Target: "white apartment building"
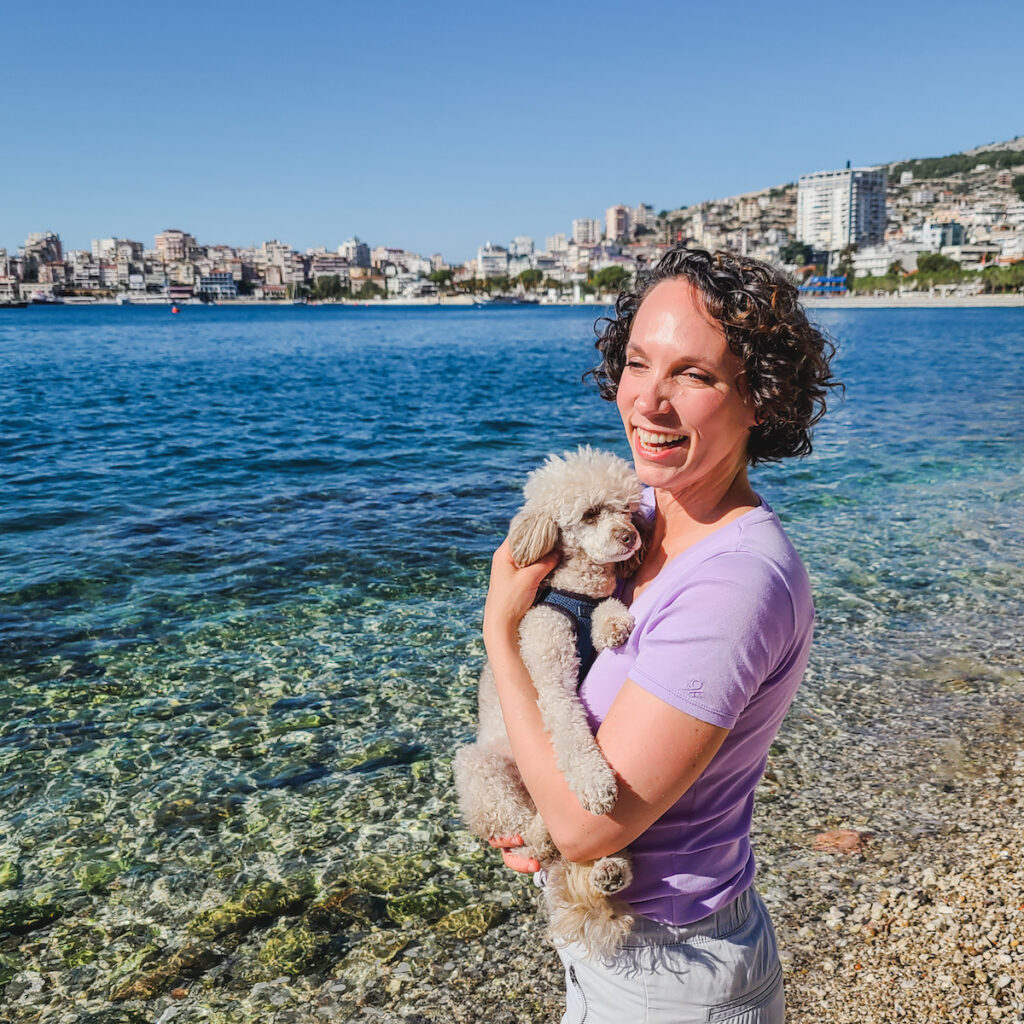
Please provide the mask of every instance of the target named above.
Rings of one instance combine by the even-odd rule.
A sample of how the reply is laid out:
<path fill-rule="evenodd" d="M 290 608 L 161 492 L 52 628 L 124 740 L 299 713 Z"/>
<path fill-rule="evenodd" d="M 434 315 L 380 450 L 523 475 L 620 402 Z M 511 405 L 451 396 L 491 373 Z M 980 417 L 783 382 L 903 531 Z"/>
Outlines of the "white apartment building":
<path fill-rule="evenodd" d="M 628 238 L 630 230 L 630 220 L 631 212 L 630 208 L 623 205 L 617 205 L 607 209 L 605 217 L 606 225 L 606 237 L 610 240 L 618 240 Z"/>
<path fill-rule="evenodd" d="M 489 240 L 484 246 L 478 249 L 477 262 L 477 277 L 484 279 L 508 275 L 508 251 L 501 246 L 493 246 Z"/>
<path fill-rule="evenodd" d="M 93 239 L 91 243 L 91 255 L 94 260 L 109 260 L 116 257 L 117 243 L 117 239 L 113 238 L 106 238 L 102 239 Z"/>
<path fill-rule="evenodd" d="M 943 222 L 930 221 L 911 231 L 911 236 L 921 243 L 922 251 L 937 252 L 945 246 L 958 246 L 964 244 L 966 240 L 966 233 L 963 226 L 955 221 Z"/>
<path fill-rule="evenodd" d="M 347 285 L 350 279 L 349 261 L 344 257 L 337 254 L 318 253 L 311 256 L 310 277 L 314 281 L 321 277 L 332 276 L 337 276 L 343 286 Z"/>
<path fill-rule="evenodd" d="M 337 251 L 339 255 L 345 257 L 352 266 L 366 268 L 371 266 L 369 246 L 357 238 L 353 238 L 338 246 Z"/>
<path fill-rule="evenodd" d="M 573 219 L 572 226 L 572 240 L 574 244 L 587 246 L 600 244 L 601 238 L 601 220 L 590 218 Z"/>
<path fill-rule="evenodd" d="M 550 254 L 565 253 L 568 248 L 568 241 L 567 236 L 563 233 L 558 233 L 552 236 L 548 236 L 545 241 L 546 251 Z"/>
<path fill-rule="evenodd" d="M 641 203 L 631 211 L 631 221 L 633 225 L 648 228 L 653 227 L 656 220 L 656 215 L 653 207 L 648 204 Z"/>
<path fill-rule="evenodd" d="M 532 237 L 526 236 L 516 236 L 511 244 L 509 252 L 511 256 L 520 258 L 532 256 L 534 252 L 534 241 Z"/>
<path fill-rule="evenodd" d="M 757 197 L 747 196 L 740 199 L 737 204 L 737 216 L 742 223 L 749 223 L 757 221 L 762 209 L 758 201 Z"/>
<path fill-rule="evenodd" d="M 855 277 L 884 276 L 893 263 L 899 262 L 905 272 L 914 272 L 917 268 L 917 256 L 922 247 L 913 243 L 897 243 L 891 242 L 881 245 L 864 247 L 853 254 L 851 258 Z"/>
<path fill-rule="evenodd" d="M 192 249 L 196 247 L 196 239 L 188 233 L 178 229 L 167 229 L 155 236 L 154 247 L 166 262 L 180 261 L 189 258 Z"/>
<path fill-rule="evenodd" d="M 837 251 L 851 244 L 864 245 L 880 244 L 883 240 L 886 224 L 886 171 L 869 168 L 847 168 L 842 170 L 824 171 L 800 176 L 798 185 L 796 234 L 798 240 L 824 251 Z"/>

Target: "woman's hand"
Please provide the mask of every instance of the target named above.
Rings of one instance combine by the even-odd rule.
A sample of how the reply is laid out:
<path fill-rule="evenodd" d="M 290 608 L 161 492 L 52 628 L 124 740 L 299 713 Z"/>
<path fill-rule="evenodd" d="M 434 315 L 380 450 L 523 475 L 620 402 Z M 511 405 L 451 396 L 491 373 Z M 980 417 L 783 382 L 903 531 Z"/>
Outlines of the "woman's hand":
<path fill-rule="evenodd" d="M 559 555 L 552 553 L 525 567 L 518 567 L 512 559 L 508 537 L 493 555 L 489 588 L 485 606 L 483 631 L 485 643 L 489 651 L 494 644 L 514 642 L 520 621 L 533 604 L 540 582 L 558 565 Z"/>
<path fill-rule="evenodd" d="M 542 869 L 540 863 L 534 858 L 526 857 L 512 851 L 525 845 L 521 836 L 516 835 L 511 836 L 493 837 L 487 841 L 493 847 L 501 849 L 504 863 L 509 868 L 520 873 L 531 874 Z"/>

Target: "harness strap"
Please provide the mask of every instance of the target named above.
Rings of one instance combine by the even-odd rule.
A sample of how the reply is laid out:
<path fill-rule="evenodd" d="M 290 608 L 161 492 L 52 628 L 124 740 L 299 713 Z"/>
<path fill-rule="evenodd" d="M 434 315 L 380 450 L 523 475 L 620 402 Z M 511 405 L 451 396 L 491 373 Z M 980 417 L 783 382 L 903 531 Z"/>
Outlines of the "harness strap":
<path fill-rule="evenodd" d="M 579 663 L 579 671 L 577 681 L 577 690 L 598 655 L 592 639 L 592 620 L 594 609 L 604 598 L 595 598 L 569 591 L 549 587 L 539 590 L 533 606 L 547 605 L 565 616 L 574 626 L 576 650 Z"/>

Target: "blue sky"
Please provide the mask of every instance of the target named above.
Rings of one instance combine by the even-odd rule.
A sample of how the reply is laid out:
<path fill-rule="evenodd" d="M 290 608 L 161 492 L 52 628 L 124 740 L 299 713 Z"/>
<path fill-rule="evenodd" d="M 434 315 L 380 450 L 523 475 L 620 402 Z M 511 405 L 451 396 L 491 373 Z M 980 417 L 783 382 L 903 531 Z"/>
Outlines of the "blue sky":
<path fill-rule="evenodd" d="M 1024 63 L 1016 52 L 1024 35 L 1024 5 L 1018 1 L 857 3 L 522 3 L 511 4 L 284 2 L 74 3 L 58 0 L 44 6 L 6 5 L 0 24 L 0 62 L 7 93 L 0 107 L 0 245 L 15 249 L 30 231 L 57 230 L 68 248 L 87 247 L 92 237 L 119 236 L 145 241 L 167 226 L 189 230 L 203 243 L 246 244 L 276 237 L 302 249 L 352 237 L 464 261 L 484 242 L 570 231 L 573 217 L 600 217 L 611 204 L 648 202 L 658 210 L 790 181 L 808 171 L 947 153 L 1024 134 Z"/>

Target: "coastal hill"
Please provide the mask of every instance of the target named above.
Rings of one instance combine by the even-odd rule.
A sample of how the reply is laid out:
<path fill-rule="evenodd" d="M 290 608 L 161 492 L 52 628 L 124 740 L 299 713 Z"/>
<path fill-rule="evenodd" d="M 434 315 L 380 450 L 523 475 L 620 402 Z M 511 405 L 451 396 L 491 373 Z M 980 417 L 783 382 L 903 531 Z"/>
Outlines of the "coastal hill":
<path fill-rule="evenodd" d="M 885 239 L 900 240 L 913 224 L 959 222 L 969 231 L 974 242 L 990 241 L 995 227 L 1006 222 L 1008 209 L 1024 200 L 1024 134 L 1006 141 L 990 143 L 943 157 L 906 158 L 871 167 L 886 170 L 888 178 L 887 199 L 888 225 Z M 724 247 L 770 257 L 784 250 L 787 243 L 794 241 L 798 183 L 789 182 L 737 195 L 706 200 L 699 203 L 660 212 L 655 230 L 663 242 L 686 236 L 707 247 Z"/>

